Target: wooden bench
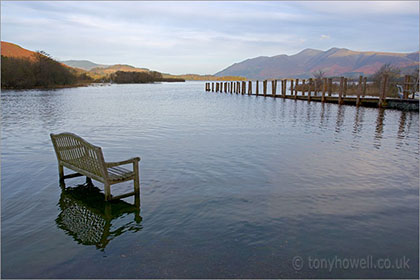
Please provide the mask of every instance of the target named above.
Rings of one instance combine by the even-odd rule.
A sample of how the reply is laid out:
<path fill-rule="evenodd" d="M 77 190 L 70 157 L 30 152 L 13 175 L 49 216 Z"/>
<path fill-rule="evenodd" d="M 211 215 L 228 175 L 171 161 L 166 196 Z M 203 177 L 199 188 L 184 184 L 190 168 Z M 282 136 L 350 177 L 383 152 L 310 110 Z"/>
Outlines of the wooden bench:
<path fill-rule="evenodd" d="M 62 133 L 60 134 L 50 134 L 57 158 L 59 172 L 60 182 L 64 182 L 64 179 L 82 176 L 86 176 L 88 182 L 92 179 L 96 180 L 104 184 L 105 200 L 117 199 L 139 194 L 139 157 L 132 158 L 124 161 L 116 162 L 105 162 L 102 149 L 89 143 L 80 137 L 72 133 Z M 119 183 L 130 180 L 134 180 L 134 192 L 132 192 L 116 196 L 112 196 L 110 186 Z M 64 175 L 64 171 L 63 166 L 77 172 L 72 174 Z M 133 170 L 131 171 L 119 165 L 133 164 Z"/>

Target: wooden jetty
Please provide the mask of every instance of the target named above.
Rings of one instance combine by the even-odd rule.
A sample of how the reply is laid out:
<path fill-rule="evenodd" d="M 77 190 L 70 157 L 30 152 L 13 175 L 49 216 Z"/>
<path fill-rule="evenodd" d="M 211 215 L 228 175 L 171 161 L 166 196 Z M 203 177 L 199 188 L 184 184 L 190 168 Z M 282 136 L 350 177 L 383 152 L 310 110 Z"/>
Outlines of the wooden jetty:
<path fill-rule="evenodd" d="M 253 81 L 205 82 L 205 91 L 210 92 L 221 92 L 233 94 L 250 95 L 268 97 L 311 101 L 320 102 L 335 103 L 341 105 L 350 105 L 372 107 L 386 108 L 415 111 L 419 111 L 419 100 L 413 99 L 408 97 L 412 86 L 416 87 L 416 84 L 410 82 L 410 76 L 405 76 L 404 89 L 404 98 L 395 98 L 387 96 L 388 82 L 388 77 L 385 73 L 382 78 L 378 96 L 366 96 L 367 82 L 367 77 L 360 76 L 357 85 L 357 93 L 350 96 L 348 93 L 348 78 L 340 77 L 338 92 L 333 92 L 333 82 L 331 78 L 324 78 L 321 80 L 311 79 L 283 79 L 279 80 L 275 79 L 271 80 L 271 93 L 268 92 L 269 79 L 262 81 L 262 94 L 260 91 L 259 81 Z M 281 89 L 277 93 L 278 83 Z M 255 94 L 252 90 L 255 89 Z"/>

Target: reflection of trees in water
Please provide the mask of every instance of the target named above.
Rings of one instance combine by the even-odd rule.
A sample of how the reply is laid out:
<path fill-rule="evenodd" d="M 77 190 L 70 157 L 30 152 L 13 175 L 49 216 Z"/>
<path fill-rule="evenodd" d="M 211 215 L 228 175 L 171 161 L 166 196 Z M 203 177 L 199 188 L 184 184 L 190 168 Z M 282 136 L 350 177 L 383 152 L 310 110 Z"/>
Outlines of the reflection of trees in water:
<path fill-rule="evenodd" d="M 67 234 L 73 237 L 74 240 L 80 244 L 87 245 L 95 245 L 97 249 L 104 249 L 111 240 L 128 231 L 135 232 L 142 230 L 140 211 L 140 204 L 139 197 L 135 197 L 135 204 L 130 204 L 121 200 L 105 202 L 104 197 L 100 190 L 91 184 L 87 184 L 69 188 L 63 188 L 58 205 L 61 210 L 56 220 L 57 226 L 63 230 Z M 112 221 L 132 212 L 134 215 L 134 220 L 127 222 L 121 226 L 117 227 L 113 227 Z"/>

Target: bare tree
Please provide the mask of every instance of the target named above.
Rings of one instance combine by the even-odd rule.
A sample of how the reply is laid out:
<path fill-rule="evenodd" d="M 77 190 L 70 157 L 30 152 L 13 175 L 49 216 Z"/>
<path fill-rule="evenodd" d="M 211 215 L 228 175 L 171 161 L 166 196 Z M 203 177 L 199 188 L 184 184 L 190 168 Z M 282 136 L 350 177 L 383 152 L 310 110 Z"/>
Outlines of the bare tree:
<path fill-rule="evenodd" d="M 400 77 L 401 70 L 397 67 L 393 66 L 389 63 L 388 63 L 386 64 L 385 64 L 372 75 L 372 79 L 375 85 L 375 86 L 379 87 L 382 78 L 384 74 L 388 74 L 388 82 L 393 83 L 397 82 Z"/>
<path fill-rule="evenodd" d="M 415 88 L 417 92 L 419 89 L 419 66 L 418 66 L 409 74 L 414 78 L 414 82 L 416 83 Z"/>
<path fill-rule="evenodd" d="M 317 86 L 318 88 L 322 88 L 323 82 L 323 78 L 327 77 L 326 76 L 326 73 L 322 70 L 320 69 L 312 73 L 313 76 L 316 81 Z"/>

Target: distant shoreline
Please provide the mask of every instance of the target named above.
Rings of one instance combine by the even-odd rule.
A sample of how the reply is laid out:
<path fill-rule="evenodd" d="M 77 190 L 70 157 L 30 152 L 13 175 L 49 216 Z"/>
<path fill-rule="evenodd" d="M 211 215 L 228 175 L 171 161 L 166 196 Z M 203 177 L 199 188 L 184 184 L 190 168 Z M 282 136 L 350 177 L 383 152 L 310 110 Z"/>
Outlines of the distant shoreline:
<path fill-rule="evenodd" d="M 52 90 L 56 89 L 73 88 L 83 87 L 96 86 L 103 86 L 115 84 L 154 84 L 164 82 L 172 83 L 177 82 L 186 82 L 186 80 L 168 80 L 164 79 L 166 80 L 150 82 L 138 83 L 112 83 L 106 82 L 102 83 L 98 82 L 82 83 L 70 85 L 56 85 L 45 87 L 38 86 L 36 87 L 21 88 L 5 87 L 1 87 L 1 90 L 11 90 L 15 91 L 34 90 Z"/>

